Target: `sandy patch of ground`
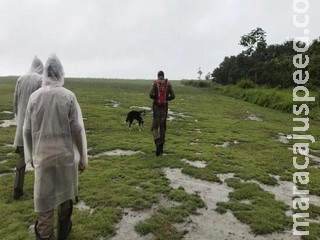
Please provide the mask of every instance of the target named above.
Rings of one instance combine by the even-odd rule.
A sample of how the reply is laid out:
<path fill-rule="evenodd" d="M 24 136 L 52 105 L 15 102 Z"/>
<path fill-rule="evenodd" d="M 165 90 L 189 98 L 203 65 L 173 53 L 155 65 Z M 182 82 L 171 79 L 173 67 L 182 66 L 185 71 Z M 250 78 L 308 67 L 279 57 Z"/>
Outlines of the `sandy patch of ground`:
<path fill-rule="evenodd" d="M 137 109 L 135 108 L 140 109 L 148 111 L 151 111 L 152 110 L 151 107 L 143 106 L 130 106 L 130 109 Z"/>
<path fill-rule="evenodd" d="M 231 142 L 229 141 L 224 142 L 220 144 L 216 144 L 213 146 L 218 147 L 226 148 L 231 146 L 232 145 L 236 145 L 240 143 L 236 140 L 232 142 L 231 140 Z"/>
<path fill-rule="evenodd" d="M 73 206 L 81 211 L 89 211 L 90 216 L 95 210 L 91 208 L 92 207 L 86 205 L 86 204 L 83 200 L 79 200 L 77 204 L 76 204 Z"/>
<path fill-rule="evenodd" d="M 165 168 L 164 171 L 170 182 L 171 187 L 176 188 L 181 186 L 189 193 L 198 193 L 205 203 L 207 207 L 198 211 L 200 215 L 194 215 L 190 217 L 189 221 L 177 225 L 178 229 L 189 230 L 184 239 L 189 240 L 199 239 L 204 240 L 220 239 L 237 240 L 237 239 L 262 240 L 277 239 L 292 240 L 301 239 L 298 237 L 293 237 L 292 232 L 286 232 L 282 234 L 274 234 L 259 236 L 255 236 L 250 233 L 250 227 L 247 225 L 240 222 L 234 217 L 232 213 L 228 211 L 226 214 L 220 214 L 214 211 L 218 202 L 223 201 L 228 201 L 228 194 L 234 190 L 225 184 L 221 184 L 204 181 L 190 177 L 181 173 L 181 169 L 175 169 Z M 223 183 L 228 178 L 233 176 L 233 174 L 219 174 Z"/>
<path fill-rule="evenodd" d="M 184 158 L 180 160 L 184 162 L 185 162 L 195 167 L 200 168 L 205 168 L 207 165 L 208 164 L 204 161 L 191 161 L 187 159 Z"/>
<path fill-rule="evenodd" d="M 279 132 L 276 139 L 278 140 L 276 141 L 279 141 L 285 144 L 288 144 L 290 142 L 289 139 L 288 139 L 286 134 Z"/>
<path fill-rule="evenodd" d="M 276 186 L 272 186 L 266 185 L 254 180 L 250 180 L 249 182 L 253 182 L 258 184 L 262 189 L 270 193 L 274 194 L 276 200 L 278 200 L 284 202 L 287 206 L 292 206 L 293 196 L 293 188 L 295 185 L 293 182 L 283 181 L 278 180 L 278 185 Z M 309 198 L 309 203 L 313 204 L 317 206 L 320 206 L 320 197 L 313 195 L 299 195 L 302 197 Z"/>
<path fill-rule="evenodd" d="M 159 202 L 159 203 L 155 205 L 150 209 L 149 210 L 133 211 L 130 209 L 123 209 L 124 213 L 122 219 L 117 225 L 118 230 L 116 235 L 111 239 L 114 240 L 149 240 L 154 239 L 153 235 L 149 234 L 145 236 L 141 236 L 134 230 L 134 226 L 140 222 L 140 221 L 144 221 L 151 217 L 152 215 L 156 213 L 159 208 L 164 207 L 171 207 L 179 205 L 179 203 L 171 201 L 163 197 L 160 197 Z"/>
<path fill-rule="evenodd" d="M 111 100 L 107 99 L 106 102 L 107 102 L 106 105 L 108 107 L 118 108 L 120 106 L 120 102 L 113 100 Z"/>
<path fill-rule="evenodd" d="M 0 112 L 0 114 L 13 114 L 13 112 L 9 111 L 4 111 Z"/>
<path fill-rule="evenodd" d="M 7 173 L 2 173 L 1 172 L 0 177 L 5 176 L 13 175 L 15 173 L 11 172 L 5 172 Z"/>
<path fill-rule="evenodd" d="M 118 149 L 114 149 L 116 150 L 113 150 L 101 153 L 96 155 L 90 156 L 91 158 L 95 158 L 103 156 L 128 156 L 136 154 L 145 154 L 144 152 L 140 151 L 124 150 Z"/>
<path fill-rule="evenodd" d="M 8 159 L 6 159 L 1 161 L 0 160 L 0 164 L 4 164 L 4 163 L 8 162 Z"/>
<path fill-rule="evenodd" d="M 16 126 L 16 122 L 15 119 L 10 119 L 12 120 L 0 120 L 0 127 L 5 128 L 12 126 Z"/>
<path fill-rule="evenodd" d="M 168 111 L 167 120 L 170 121 L 174 120 L 175 119 L 179 118 L 181 119 L 186 118 L 186 115 L 183 113 L 178 113 L 174 112 L 169 109 Z"/>
<path fill-rule="evenodd" d="M 259 117 L 254 114 L 249 112 L 248 110 L 247 113 L 246 111 L 247 117 L 246 116 L 245 120 L 256 121 L 263 121 L 262 118 Z"/>

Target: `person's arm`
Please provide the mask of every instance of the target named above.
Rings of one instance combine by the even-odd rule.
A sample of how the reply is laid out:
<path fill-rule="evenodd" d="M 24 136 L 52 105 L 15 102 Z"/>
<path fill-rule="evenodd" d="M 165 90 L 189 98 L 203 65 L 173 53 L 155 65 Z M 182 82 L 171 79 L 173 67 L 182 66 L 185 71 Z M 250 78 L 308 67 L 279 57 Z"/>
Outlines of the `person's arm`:
<path fill-rule="evenodd" d="M 175 93 L 173 91 L 171 83 L 169 82 L 167 94 L 167 101 L 171 101 L 171 100 L 175 99 Z"/>
<path fill-rule="evenodd" d="M 71 127 L 71 131 L 73 139 L 76 149 L 79 153 L 80 157 L 78 168 L 81 173 L 88 165 L 87 148 L 87 143 L 85 131 L 82 114 L 80 107 L 76 99 L 76 97 L 75 96 L 71 107 L 71 123 L 70 121 Z"/>
<path fill-rule="evenodd" d="M 156 86 L 154 82 L 151 86 L 150 91 L 149 89 L 149 94 L 150 98 L 155 100 L 157 95 L 156 92 Z"/>
<path fill-rule="evenodd" d="M 33 143 L 32 142 L 31 120 L 31 103 L 29 100 L 26 110 L 25 117 L 23 127 L 23 137 L 24 149 L 25 163 L 32 163 L 30 164 L 34 167 L 33 163 L 32 150 Z"/>
<path fill-rule="evenodd" d="M 19 93 L 18 95 L 19 89 L 19 82 L 20 84 L 19 78 L 16 83 L 14 95 L 13 108 L 14 106 L 14 114 L 16 118 L 18 111 L 18 105 Z"/>

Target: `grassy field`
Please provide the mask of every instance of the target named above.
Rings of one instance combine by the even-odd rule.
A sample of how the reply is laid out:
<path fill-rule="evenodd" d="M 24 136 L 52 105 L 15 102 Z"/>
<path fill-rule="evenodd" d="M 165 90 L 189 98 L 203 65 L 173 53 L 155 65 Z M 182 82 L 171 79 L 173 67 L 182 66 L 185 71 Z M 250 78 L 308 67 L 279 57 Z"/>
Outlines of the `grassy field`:
<path fill-rule="evenodd" d="M 295 142 L 283 143 L 277 140 L 278 133 L 293 134 L 292 127 L 297 125 L 292 120 L 295 115 L 261 107 L 247 102 L 221 95 L 206 88 L 202 89 L 185 86 L 178 81 L 171 81 L 177 97 L 169 106 L 173 119 L 167 123 L 167 141 L 165 147 L 165 155 L 160 158 L 155 157 L 155 151 L 150 129 L 152 117 L 151 111 L 147 111 L 144 130 L 139 133 L 137 125 L 130 131 L 124 121 L 128 112 L 139 107 L 151 107 L 151 101 L 147 94 L 152 81 L 138 80 L 66 79 L 65 86 L 76 94 L 84 115 L 90 159 L 88 168 L 80 177 L 79 197 L 93 212 L 74 209 L 73 220 L 74 227 L 69 240 L 110 239 L 117 235 L 117 227 L 129 208 L 132 212 L 147 211 L 158 205 L 150 217 L 137 223 L 134 227 L 137 234 L 141 236 L 150 236 L 155 239 L 182 239 L 188 232 L 179 226 L 188 222 L 191 216 L 206 208 L 205 200 L 197 192 L 191 193 L 182 187 L 173 188 L 163 169 L 181 169 L 182 174 L 217 184 L 226 184 L 231 190 L 228 200 L 219 202 L 215 211 L 222 215 L 230 212 L 241 222 L 247 225 L 254 236 L 291 231 L 292 217 L 286 214 L 293 206 L 281 201 L 260 186 L 275 187 L 279 184 L 278 178 L 283 182 L 292 182 L 292 174 L 297 171 L 292 164 L 293 153 L 287 149 Z M 15 126 L 0 129 L 0 219 L 0 239 L 35 239 L 28 230 L 35 220 L 33 208 L 33 172 L 26 172 L 25 193 L 21 200 L 16 201 L 12 200 L 15 161 L 16 157 L 12 146 L 15 130 Z M 16 77 L 0 79 L 0 121 L 12 119 L 13 115 L 5 111 L 12 111 L 12 101 Z M 320 171 L 317 162 L 310 158 L 310 164 L 307 169 L 310 173 L 310 182 L 300 188 L 308 189 L 313 196 L 320 196 Z M 318 239 L 320 232 L 320 202 L 309 207 L 311 221 L 309 229 L 310 235 L 302 239 Z M 311 120 L 309 129 L 306 134 L 312 134 L 317 142 L 310 144 L 310 149 L 320 150 L 320 122 Z M 134 155 L 109 156 L 103 153 L 117 149 L 137 151 Z M 187 159 L 192 162 L 201 161 L 206 163 L 205 168 L 198 168 L 189 164 L 181 159 Z M 234 173 L 232 177 L 223 182 L 218 174 Z M 247 120 L 253 115 L 262 121 Z M 228 147 L 218 147 L 226 142 L 230 143 Z M 160 205 L 164 199 L 172 204 Z M 311 151 L 315 155 L 320 155 L 317 151 Z"/>

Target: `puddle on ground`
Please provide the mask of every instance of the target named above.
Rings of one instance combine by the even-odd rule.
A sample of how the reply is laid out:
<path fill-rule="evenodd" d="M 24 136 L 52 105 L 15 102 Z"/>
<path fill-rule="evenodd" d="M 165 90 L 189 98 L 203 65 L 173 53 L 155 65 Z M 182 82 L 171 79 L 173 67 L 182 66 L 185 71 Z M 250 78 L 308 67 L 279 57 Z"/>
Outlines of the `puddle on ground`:
<path fill-rule="evenodd" d="M 207 165 L 208 164 L 204 161 L 191 161 L 187 159 L 184 158 L 180 160 L 184 162 L 185 162 L 195 167 L 200 168 L 205 168 Z"/>
<path fill-rule="evenodd" d="M 4 111 L 0 112 L 0 114 L 13 114 L 13 112 L 9 111 Z"/>
<path fill-rule="evenodd" d="M 251 200 L 246 199 L 244 200 L 239 201 L 240 203 L 248 205 L 251 205 Z"/>
<path fill-rule="evenodd" d="M 175 118 L 172 116 L 168 116 L 167 119 L 169 121 L 173 121 Z"/>
<path fill-rule="evenodd" d="M 245 120 L 256 121 L 263 121 L 262 118 L 259 117 L 254 114 L 249 112 L 248 110 L 247 112 L 245 113 L 249 115 L 245 118 Z"/>
<path fill-rule="evenodd" d="M 34 235 L 35 233 L 34 229 L 35 225 L 36 224 L 33 224 L 29 226 L 28 231 L 29 234 Z"/>
<path fill-rule="evenodd" d="M 167 119 L 169 121 L 171 121 L 178 118 L 181 119 L 186 118 L 186 115 L 183 113 L 176 113 L 170 110 L 170 109 L 168 110 Z"/>
<path fill-rule="evenodd" d="M 145 236 L 141 236 L 135 231 L 134 226 L 140 222 L 140 221 L 144 221 L 146 220 L 156 213 L 159 208 L 164 207 L 173 207 L 178 205 L 181 204 L 167 199 L 163 197 L 160 197 L 159 202 L 158 204 L 154 205 L 153 205 L 151 209 L 145 210 L 134 211 L 130 209 L 124 209 L 123 212 L 124 210 L 123 216 L 121 220 L 117 225 L 117 232 L 115 236 L 110 239 L 115 240 L 133 240 L 131 239 L 140 240 L 149 240 L 154 239 L 154 237 L 151 233 Z"/>
<path fill-rule="evenodd" d="M 95 158 L 103 156 L 124 156 L 124 155 L 128 156 L 136 154 L 145 154 L 145 153 L 141 151 L 137 151 L 127 150 L 115 149 L 117 150 L 113 150 L 105 152 L 92 156 L 89 157 L 94 158 Z"/>
<path fill-rule="evenodd" d="M 106 106 L 109 107 L 118 108 L 120 106 L 120 102 L 113 100 L 108 100 L 107 98 L 106 103 L 107 101 Z"/>
<path fill-rule="evenodd" d="M 151 111 L 152 110 L 151 107 L 143 106 L 130 106 L 130 109 L 137 109 L 135 108 L 140 109 L 148 111 Z"/>
<path fill-rule="evenodd" d="M 181 173 L 181 169 L 175 169 L 165 168 L 164 171 L 167 178 L 171 181 L 170 186 L 174 188 L 181 186 L 189 193 L 198 193 L 201 197 L 207 206 L 207 208 L 199 209 L 198 211 L 199 215 L 193 215 L 189 217 L 189 220 L 181 224 L 176 224 L 176 227 L 180 230 L 187 230 L 188 232 L 184 237 L 184 239 L 189 240 L 199 239 L 203 240 L 222 239 L 235 240 L 233 239 L 263 240 L 276 239 L 293 240 L 300 239 L 300 237 L 293 237 L 291 231 L 286 232 L 283 234 L 272 234 L 260 236 L 255 236 L 250 233 L 250 227 L 247 225 L 242 223 L 236 219 L 230 211 L 224 214 L 220 214 L 214 211 L 218 202 L 222 201 L 224 202 L 229 200 L 228 195 L 233 189 L 228 187 L 226 184 L 221 184 L 204 181 L 190 177 Z M 227 174 L 219 174 L 219 175 L 223 181 L 235 174 L 229 173 Z"/>
<path fill-rule="evenodd" d="M 236 145 L 240 143 L 236 140 L 232 142 L 227 141 L 222 143 L 223 144 L 216 144 L 213 146 L 218 147 L 226 148 L 232 145 Z"/>
<path fill-rule="evenodd" d="M 0 177 L 12 175 L 13 177 L 14 173 L 12 172 L 5 172 L 7 173 L 2 173 L 1 172 Z"/>
<path fill-rule="evenodd" d="M 0 120 L 0 127 L 5 128 L 12 126 L 16 126 L 16 122 L 15 119 L 10 119 L 12 120 Z"/>
<path fill-rule="evenodd" d="M 288 144 L 290 142 L 289 139 L 288 139 L 286 134 L 279 132 L 277 136 L 277 141 L 279 141 L 285 144 Z"/>
<path fill-rule="evenodd" d="M 92 215 L 92 214 L 95 210 L 86 205 L 86 204 L 83 200 L 79 200 L 77 204 L 74 205 L 74 207 L 82 211 L 89 211 L 89 214 Z"/>
<path fill-rule="evenodd" d="M 8 162 L 8 159 L 6 159 L 1 161 L 0 160 L 0 164 L 4 164 L 4 163 Z"/>

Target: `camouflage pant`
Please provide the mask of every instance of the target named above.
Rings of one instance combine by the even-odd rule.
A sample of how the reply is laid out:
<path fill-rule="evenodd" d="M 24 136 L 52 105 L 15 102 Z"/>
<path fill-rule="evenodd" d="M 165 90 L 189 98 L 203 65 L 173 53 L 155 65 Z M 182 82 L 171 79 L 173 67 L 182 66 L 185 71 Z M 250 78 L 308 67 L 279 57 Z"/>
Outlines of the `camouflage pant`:
<path fill-rule="evenodd" d="M 160 107 L 154 106 L 153 111 L 153 120 L 152 124 L 151 129 L 153 136 L 154 139 L 159 139 L 162 144 L 165 142 L 166 123 L 167 113 L 167 107 Z"/>

